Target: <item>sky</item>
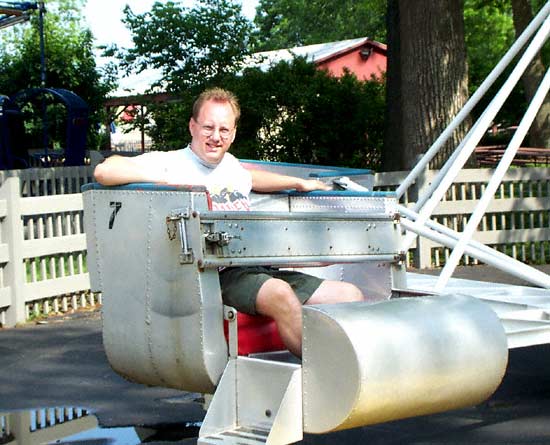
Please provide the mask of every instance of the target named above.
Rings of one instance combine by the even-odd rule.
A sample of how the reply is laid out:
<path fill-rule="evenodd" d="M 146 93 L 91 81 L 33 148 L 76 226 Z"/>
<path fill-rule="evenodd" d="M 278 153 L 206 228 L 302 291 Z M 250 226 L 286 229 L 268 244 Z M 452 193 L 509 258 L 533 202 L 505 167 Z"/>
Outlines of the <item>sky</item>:
<path fill-rule="evenodd" d="M 96 45 L 108 45 L 114 43 L 122 47 L 128 47 L 131 43 L 131 36 L 129 32 L 121 22 L 125 5 L 129 4 L 133 12 L 138 13 L 143 13 L 149 10 L 155 1 L 164 2 L 167 0 L 87 0 L 83 15 L 95 38 Z M 120 79 L 121 86 L 115 95 L 123 94 L 123 90 L 129 89 L 133 92 L 142 92 L 155 77 L 155 72 L 145 72 L 138 76 L 134 76 Z M 256 6 L 259 0 L 242 0 L 243 14 L 251 20 L 254 18 Z M 193 0 L 182 0 L 182 4 L 189 7 L 193 5 Z M 104 62 L 99 56 L 97 62 L 100 67 Z"/>

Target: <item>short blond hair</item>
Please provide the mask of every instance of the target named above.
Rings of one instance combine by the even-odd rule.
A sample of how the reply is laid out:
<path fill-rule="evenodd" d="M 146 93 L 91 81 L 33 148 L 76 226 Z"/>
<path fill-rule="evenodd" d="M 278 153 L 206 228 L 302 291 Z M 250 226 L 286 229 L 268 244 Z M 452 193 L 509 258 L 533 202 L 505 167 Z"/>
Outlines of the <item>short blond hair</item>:
<path fill-rule="evenodd" d="M 227 90 L 216 87 L 215 88 L 211 88 L 204 91 L 200 94 L 194 103 L 193 108 L 193 119 L 197 121 L 202 107 L 206 101 L 212 101 L 222 103 L 227 103 L 231 106 L 235 116 L 235 125 L 239 120 L 241 112 L 238 100 L 235 94 Z"/>

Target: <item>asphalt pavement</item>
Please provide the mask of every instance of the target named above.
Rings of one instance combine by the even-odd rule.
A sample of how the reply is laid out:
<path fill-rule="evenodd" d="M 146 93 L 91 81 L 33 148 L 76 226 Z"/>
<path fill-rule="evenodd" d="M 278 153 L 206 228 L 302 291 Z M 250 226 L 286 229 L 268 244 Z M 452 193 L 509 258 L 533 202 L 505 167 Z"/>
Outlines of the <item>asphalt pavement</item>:
<path fill-rule="evenodd" d="M 0 413 L 51 407 L 72 406 L 87 408 L 96 416 L 101 428 L 126 427 L 145 427 L 157 431 L 176 429 L 186 429 L 185 435 L 193 435 L 204 414 L 199 395 L 168 389 L 152 387 L 128 382 L 113 371 L 108 364 L 102 345 L 100 311 L 96 310 L 62 317 L 53 317 L 39 324 L 34 323 L 11 329 L 0 329 Z M 511 350 L 507 372 L 502 383 L 494 395 L 482 405 L 439 414 L 408 419 L 324 435 L 307 435 L 304 444 L 436 444 L 550 444 L 550 345 Z M 483 265 L 457 272 L 456 277 L 493 280 L 499 273 Z M 165 434 L 163 441 L 195 442 L 177 435 L 168 440 Z"/>

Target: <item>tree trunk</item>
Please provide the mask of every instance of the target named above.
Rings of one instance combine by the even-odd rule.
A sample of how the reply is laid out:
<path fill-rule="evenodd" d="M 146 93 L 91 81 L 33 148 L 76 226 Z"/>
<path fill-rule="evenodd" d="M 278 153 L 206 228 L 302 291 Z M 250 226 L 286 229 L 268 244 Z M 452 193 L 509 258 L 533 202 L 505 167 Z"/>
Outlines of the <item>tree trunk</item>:
<path fill-rule="evenodd" d="M 388 0 L 387 21 L 387 54 L 386 89 L 386 130 L 384 148 L 382 155 L 382 165 L 383 171 L 396 171 L 404 169 L 400 157 L 400 153 L 403 146 L 402 120 L 403 116 L 400 111 L 403 107 L 401 89 L 401 66 L 399 28 L 399 0 Z"/>
<path fill-rule="evenodd" d="M 529 143 L 531 147 L 545 148 L 550 146 L 550 99 L 547 97 L 540 109 L 529 131 Z M 530 102 L 545 74 L 545 68 L 539 53 L 532 61 L 525 72 L 522 78 L 526 100 Z M 533 14 L 529 0 L 512 0 L 513 18 L 516 36 L 520 35 L 533 19 Z"/>
<path fill-rule="evenodd" d="M 468 98 L 468 85 L 462 0 L 388 0 L 388 13 L 387 127 L 386 142 L 383 157 L 384 170 L 409 170 L 416 164 L 418 156 L 427 150 L 459 111 Z M 467 127 L 466 122 L 453 136 L 432 161 L 431 168 L 440 168 L 466 133 Z"/>

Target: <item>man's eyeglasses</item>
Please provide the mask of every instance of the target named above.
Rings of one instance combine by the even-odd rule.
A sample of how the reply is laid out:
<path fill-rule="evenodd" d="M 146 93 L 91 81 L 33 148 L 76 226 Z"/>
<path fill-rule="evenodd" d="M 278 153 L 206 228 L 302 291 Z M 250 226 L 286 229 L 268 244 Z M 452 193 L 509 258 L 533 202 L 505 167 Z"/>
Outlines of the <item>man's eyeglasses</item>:
<path fill-rule="evenodd" d="M 201 134 L 204 136 L 209 137 L 213 135 L 216 129 L 216 127 L 211 125 L 201 125 L 201 124 L 197 122 L 199 125 L 201 130 Z M 225 140 L 229 139 L 232 134 L 234 130 L 234 128 L 230 129 L 225 127 L 219 127 L 218 132 L 221 138 Z"/>

